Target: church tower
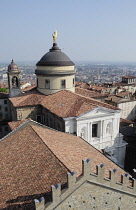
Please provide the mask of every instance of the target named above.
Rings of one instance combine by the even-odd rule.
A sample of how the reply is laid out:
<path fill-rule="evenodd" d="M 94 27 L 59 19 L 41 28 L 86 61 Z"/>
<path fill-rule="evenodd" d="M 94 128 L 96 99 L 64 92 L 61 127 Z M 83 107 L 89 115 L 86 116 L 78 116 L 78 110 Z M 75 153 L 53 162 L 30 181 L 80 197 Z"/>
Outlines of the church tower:
<path fill-rule="evenodd" d="M 37 90 L 42 93 L 46 95 L 52 94 L 61 90 L 69 90 L 73 92 L 75 92 L 75 69 L 74 65 L 75 65 L 69 58 L 69 57 L 60 50 L 56 42 L 57 36 L 57 32 L 54 32 L 53 37 L 53 45 L 49 52 L 44 55 L 36 65 L 37 67 L 35 71 L 35 72 L 37 79 Z"/>
<path fill-rule="evenodd" d="M 12 97 L 20 94 L 21 93 L 20 86 L 20 73 L 18 67 L 14 62 L 13 59 L 11 63 L 8 67 L 8 73 L 7 71 L 8 78 L 9 92 L 9 96 Z"/>

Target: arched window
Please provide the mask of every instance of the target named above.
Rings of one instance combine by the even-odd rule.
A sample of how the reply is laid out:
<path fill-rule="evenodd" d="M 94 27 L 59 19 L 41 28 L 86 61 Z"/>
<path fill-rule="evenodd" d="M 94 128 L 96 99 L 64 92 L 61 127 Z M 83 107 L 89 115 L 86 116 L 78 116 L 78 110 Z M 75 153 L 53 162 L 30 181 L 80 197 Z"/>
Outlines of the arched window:
<path fill-rule="evenodd" d="M 15 76 L 13 76 L 12 81 L 12 86 L 14 87 L 18 87 L 18 78 Z"/>

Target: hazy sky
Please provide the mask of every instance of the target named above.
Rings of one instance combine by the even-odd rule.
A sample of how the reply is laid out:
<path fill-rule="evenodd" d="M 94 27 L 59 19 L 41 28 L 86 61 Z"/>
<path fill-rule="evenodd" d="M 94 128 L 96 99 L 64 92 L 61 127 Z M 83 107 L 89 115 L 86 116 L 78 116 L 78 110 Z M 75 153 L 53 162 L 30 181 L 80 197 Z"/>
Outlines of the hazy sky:
<path fill-rule="evenodd" d="M 124 61 L 122 62 L 132 61 L 136 62 L 136 0 L 0 0 L 0 62 L 6 61 L 10 62 L 12 58 L 16 61 L 37 61 L 52 47 L 52 33 L 57 29 L 58 33 L 58 37 L 57 41 L 58 45 L 62 50 L 65 53 L 74 61 L 91 61 L 89 62 L 98 61 Z"/>

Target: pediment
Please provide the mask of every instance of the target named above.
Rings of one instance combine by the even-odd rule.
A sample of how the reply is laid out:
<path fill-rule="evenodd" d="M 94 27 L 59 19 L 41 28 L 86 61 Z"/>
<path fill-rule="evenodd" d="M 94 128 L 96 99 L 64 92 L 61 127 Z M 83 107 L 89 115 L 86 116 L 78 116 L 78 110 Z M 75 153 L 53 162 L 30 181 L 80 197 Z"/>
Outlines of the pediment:
<path fill-rule="evenodd" d="M 93 117 L 100 117 L 108 115 L 112 115 L 116 113 L 116 111 L 114 110 L 107 109 L 102 107 L 99 107 L 95 108 L 83 114 L 78 116 L 79 119 Z"/>

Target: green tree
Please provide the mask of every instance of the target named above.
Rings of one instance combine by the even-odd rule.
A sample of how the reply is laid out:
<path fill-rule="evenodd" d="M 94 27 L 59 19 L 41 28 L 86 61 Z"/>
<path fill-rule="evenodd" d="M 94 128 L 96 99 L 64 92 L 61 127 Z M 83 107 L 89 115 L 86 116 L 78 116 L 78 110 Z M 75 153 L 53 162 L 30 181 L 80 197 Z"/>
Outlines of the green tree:
<path fill-rule="evenodd" d="M 6 88 L 0 88 L 0 92 L 8 92 Z"/>

